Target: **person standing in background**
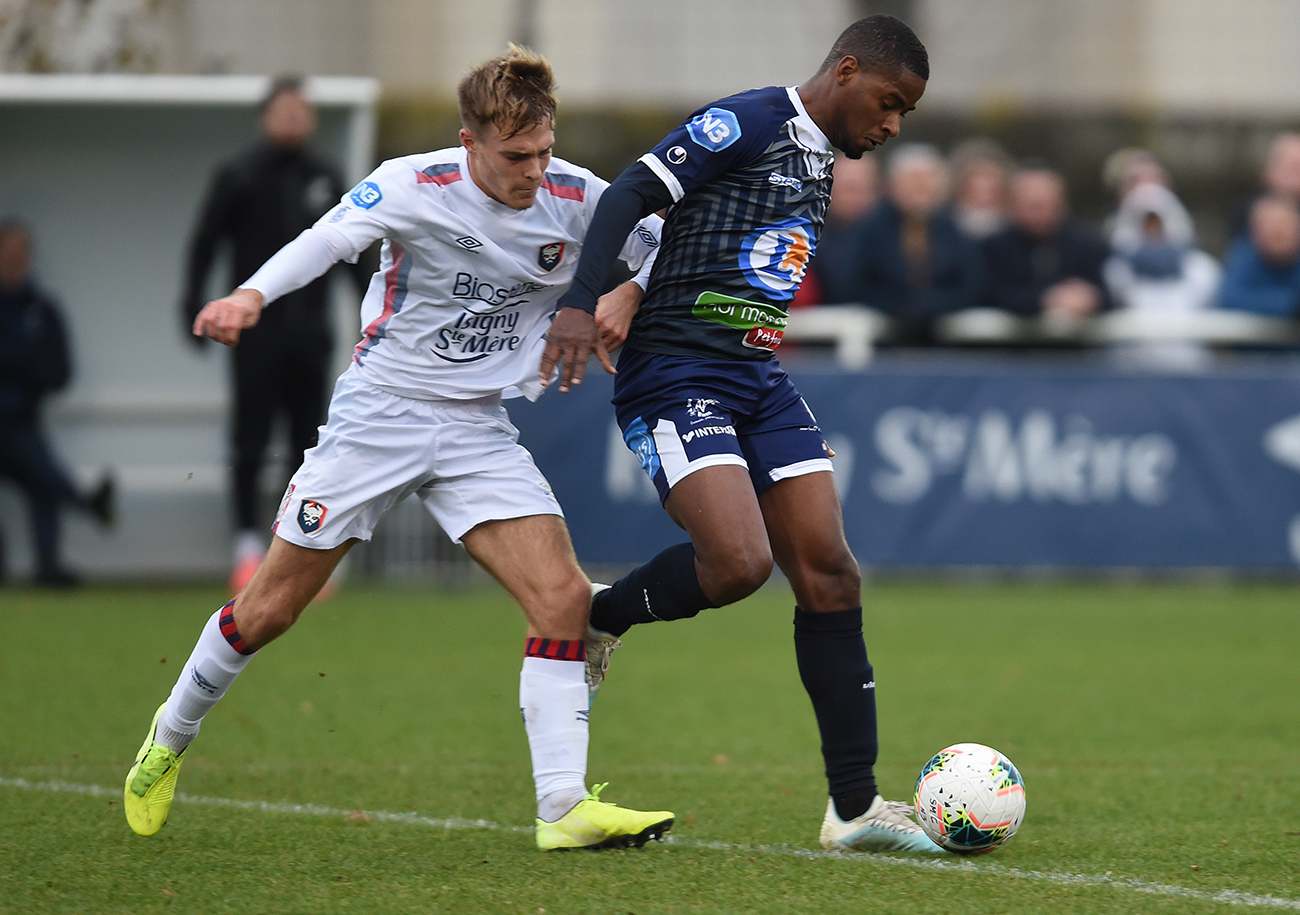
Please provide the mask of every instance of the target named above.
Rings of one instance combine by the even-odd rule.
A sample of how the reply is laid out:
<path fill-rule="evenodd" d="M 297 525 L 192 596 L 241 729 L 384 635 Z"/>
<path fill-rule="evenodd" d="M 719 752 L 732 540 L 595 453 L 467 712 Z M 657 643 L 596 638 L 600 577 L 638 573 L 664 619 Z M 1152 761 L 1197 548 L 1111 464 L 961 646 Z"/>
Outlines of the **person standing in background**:
<path fill-rule="evenodd" d="M 270 523 L 269 513 L 260 510 L 261 474 L 276 417 L 282 414 L 287 418 L 289 447 L 283 472 L 286 479 L 300 466 L 304 451 L 316 444 L 318 426 L 325 421 L 332 344 L 326 277 L 322 277 L 268 307 L 259 325 L 245 333 L 231 355 L 231 484 L 235 528 L 231 592 L 243 590 L 267 549 L 263 528 Z M 231 247 L 231 289 L 332 207 L 344 190 L 339 174 L 306 147 L 316 128 L 316 114 L 299 78 L 286 76 L 275 79 L 260 108 L 261 137 L 252 147 L 220 167 L 209 188 L 189 248 L 181 313 L 188 340 L 204 341 L 188 332 L 208 297 L 205 293 L 214 260 L 223 242 Z M 369 278 L 366 267 L 351 265 L 358 292 L 364 292 Z"/>

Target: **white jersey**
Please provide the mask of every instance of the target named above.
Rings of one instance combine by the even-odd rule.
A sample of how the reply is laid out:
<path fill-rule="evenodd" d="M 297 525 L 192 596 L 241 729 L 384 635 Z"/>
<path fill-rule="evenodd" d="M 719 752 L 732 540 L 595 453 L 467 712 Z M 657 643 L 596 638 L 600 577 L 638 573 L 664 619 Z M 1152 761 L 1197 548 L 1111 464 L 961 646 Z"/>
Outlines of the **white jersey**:
<path fill-rule="evenodd" d="M 373 241 L 383 238 L 380 269 L 372 278 L 361 305 L 362 333 L 349 370 L 381 389 L 415 399 L 470 399 L 493 395 L 538 397 L 543 390 L 536 374 L 558 298 L 570 284 L 590 220 L 608 183 L 587 170 L 553 157 L 532 206 L 518 211 L 491 198 L 471 179 L 465 148 L 456 147 L 385 161 L 307 231 L 264 265 L 244 286 L 259 290 L 270 299 L 293 289 L 307 272 L 318 275 L 339 259 L 354 261 Z M 659 239 L 661 220 L 649 216 L 629 237 L 620 256 L 636 272 L 643 288 Z"/>

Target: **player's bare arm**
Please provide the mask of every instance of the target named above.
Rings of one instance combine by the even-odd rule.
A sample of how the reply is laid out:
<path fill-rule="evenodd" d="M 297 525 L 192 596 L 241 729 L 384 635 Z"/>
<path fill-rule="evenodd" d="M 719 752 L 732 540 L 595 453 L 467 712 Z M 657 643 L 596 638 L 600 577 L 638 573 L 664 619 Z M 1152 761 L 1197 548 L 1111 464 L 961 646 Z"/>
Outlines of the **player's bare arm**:
<path fill-rule="evenodd" d="M 598 300 L 595 318 L 601 341 L 608 351 L 613 351 L 625 341 L 629 331 L 631 322 L 639 307 L 644 294 L 642 287 L 633 280 L 622 284 Z"/>
<path fill-rule="evenodd" d="M 227 296 L 207 303 L 197 316 L 193 325 L 194 336 L 207 336 L 220 343 L 232 346 L 237 344 L 242 330 L 255 326 L 260 319 L 264 298 L 261 292 L 248 288 L 238 288 Z"/>

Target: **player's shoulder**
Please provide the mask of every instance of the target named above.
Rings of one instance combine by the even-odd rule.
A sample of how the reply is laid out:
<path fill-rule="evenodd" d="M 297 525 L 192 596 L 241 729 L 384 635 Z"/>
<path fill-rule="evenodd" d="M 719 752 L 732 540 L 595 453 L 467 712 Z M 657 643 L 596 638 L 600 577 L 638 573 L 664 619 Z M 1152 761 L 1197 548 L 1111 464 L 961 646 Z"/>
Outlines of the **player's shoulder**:
<path fill-rule="evenodd" d="M 717 100 L 695 111 L 689 120 L 694 122 L 712 113 L 726 112 L 735 116 L 743 123 L 759 123 L 765 121 L 777 126 L 797 116 L 799 112 L 791 100 L 789 90 L 779 85 L 746 90 Z"/>
<path fill-rule="evenodd" d="M 380 168 L 394 179 L 405 179 L 411 186 L 430 185 L 445 187 L 469 176 L 464 173 L 462 147 L 458 146 L 409 155 L 385 161 Z"/>
<path fill-rule="evenodd" d="M 542 187 L 553 199 L 584 202 L 589 194 L 598 193 L 608 184 L 590 170 L 558 157 L 552 156 L 546 167 Z"/>

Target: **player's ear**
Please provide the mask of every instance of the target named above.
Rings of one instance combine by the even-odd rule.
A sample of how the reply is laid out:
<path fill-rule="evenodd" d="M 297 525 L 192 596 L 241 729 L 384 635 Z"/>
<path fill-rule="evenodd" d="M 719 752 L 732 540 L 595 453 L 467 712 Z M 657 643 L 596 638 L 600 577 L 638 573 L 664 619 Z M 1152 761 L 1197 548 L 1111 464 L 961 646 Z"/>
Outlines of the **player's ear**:
<path fill-rule="evenodd" d="M 843 85 L 847 83 L 861 69 L 857 58 L 851 55 L 847 55 L 840 60 L 835 69 L 835 72 L 838 84 Z"/>
<path fill-rule="evenodd" d="M 474 152 L 476 139 L 472 131 L 466 128 L 461 128 L 459 132 L 459 138 L 462 145 L 470 152 Z"/>

